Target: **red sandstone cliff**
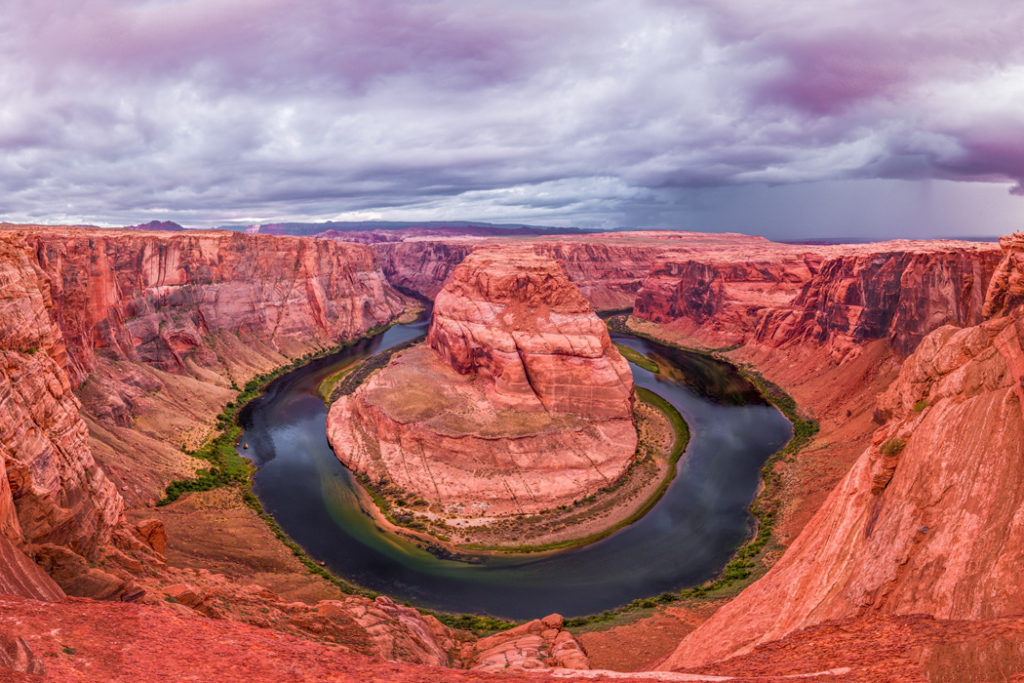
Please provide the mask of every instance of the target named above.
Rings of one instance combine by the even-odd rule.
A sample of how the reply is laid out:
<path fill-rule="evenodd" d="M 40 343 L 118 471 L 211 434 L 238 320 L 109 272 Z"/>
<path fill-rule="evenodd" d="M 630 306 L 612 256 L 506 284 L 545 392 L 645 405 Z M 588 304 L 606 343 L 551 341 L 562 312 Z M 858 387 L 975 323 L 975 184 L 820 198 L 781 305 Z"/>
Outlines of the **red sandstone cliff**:
<path fill-rule="evenodd" d="M 527 245 L 538 253 L 554 258 L 595 310 L 619 309 L 631 307 L 642 282 L 657 259 L 671 253 L 678 259 L 687 254 L 696 254 L 718 249 L 734 250 L 739 259 L 753 250 L 772 244 L 762 238 L 734 234 L 643 231 L 593 234 L 582 236 L 565 235 L 546 237 L 512 238 L 480 238 L 418 239 L 374 245 L 381 257 L 382 269 L 392 284 L 432 300 L 436 296 L 455 267 L 477 246 L 508 244 Z"/>
<path fill-rule="evenodd" d="M 2 238 L 27 250 L 43 284 L 46 315 L 61 340 L 53 353 L 82 401 L 93 452 L 132 505 L 153 500 L 168 480 L 188 473 L 194 465 L 179 452 L 179 445 L 200 443 L 212 418 L 249 378 L 312 350 L 323 348 L 387 322 L 403 310 L 407 302 L 385 282 L 372 249 L 354 244 L 297 238 L 210 232 L 175 233 L 9 226 Z"/>
<path fill-rule="evenodd" d="M 397 354 L 386 368 L 372 375 L 353 395 L 342 397 L 330 408 L 327 433 L 338 456 L 346 465 L 465 516 L 540 511 L 579 499 L 615 480 L 631 462 L 637 440 L 632 417 L 632 378 L 628 365 L 611 343 L 606 328 L 554 261 L 537 255 L 529 249 L 478 249 L 461 263 L 437 298 L 427 346 L 416 347 Z"/>
<path fill-rule="evenodd" d="M 1019 459 L 1024 445 L 1024 317 L 1019 296 L 1024 235 L 1002 239 L 1004 254 L 983 304 L 989 319 L 970 327 L 942 326 L 928 334 L 904 363 L 895 381 L 878 400 L 877 419 L 885 421 L 854 465 L 773 569 L 686 639 L 664 666 L 681 668 L 719 660 L 811 625 L 868 612 L 891 614 L 925 614 L 944 619 L 982 619 L 1024 612 L 1017 569 L 1024 560 L 1024 538 L 1019 521 L 1024 515 L 1024 470 Z M 948 313 L 974 317 L 983 307 L 972 294 L 966 307 Z"/>
<path fill-rule="evenodd" d="M 232 394 L 229 387 L 305 351 L 351 337 L 394 317 L 406 303 L 385 282 L 371 249 L 354 245 L 275 237 L 249 237 L 224 233 L 182 234 L 112 230 L 5 226 L 0 233 L 0 471 L 0 532 L 16 546 L 32 553 L 71 586 L 84 571 L 99 580 L 85 562 L 99 560 L 113 541 L 124 549 L 138 543 L 122 523 L 123 498 L 108 477 L 112 474 L 125 495 L 149 500 L 171 478 L 195 467 L 176 449 L 184 413 L 207 425 Z M 127 590 L 124 582 L 111 580 L 103 592 Z M 92 590 L 78 582 L 75 590 Z"/>
<path fill-rule="evenodd" d="M 119 521 L 123 506 L 121 498 L 92 457 L 86 427 L 79 414 L 80 405 L 66 371 L 67 354 L 61 332 L 51 319 L 53 304 L 45 274 L 35 261 L 33 252 L 19 241 L 0 240 L 0 473 L 0 533 L 16 545 L 51 543 L 68 546 L 83 555 L 94 557 L 99 547 L 109 541 L 112 527 Z"/>
<path fill-rule="evenodd" d="M 231 233 L 146 233 L 105 230 L 53 232 L 44 230 L 21 233 L 50 282 L 54 319 L 63 333 L 68 349 L 68 372 L 77 387 L 96 367 L 98 354 L 106 359 L 138 362 L 170 372 L 188 372 L 189 361 L 220 370 L 229 359 L 217 358 L 207 339 L 224 332 L 290 354 L 360 334 L 368 328 L 390 321 L 405 304 L 383 281 L 372 249 L 346 243 L 286 237 L 254 236 Z"/>
<path fill-rule="evenodd" d="M 927 333 L 943 324 L 968 325 L 980 322 L 986 287 L 1001 257 L 995 244 L 933 241 L 814 247 L 771 245 L 752 258 L 739 258 L 735 252 L 717 252 L 685 258 L 663 257 L 653 268 L 637 297 L 635 314 L 638 318 L 658 323 L 712 345 L 757 344 L 773 348 L 796 345 L 826 347 L 837 362 L 857 352 L 872 340 L 886 340 L 899 355 L 906 356 Z"/>
<path fill-rule="evenodd" d="M 455 271 L 436 300 L 427 342 L 441 359 L 462 375 L 478 373 L 492 383 L 496 400 L 507 401 L 519 409 L 536 401 L 548 413 L 573 413 L 595 418 L 628 418 L 631 412 L 632 378 L 628 365 L 611 343 L 605 324 L 592 313 L 590 306 L 554 261 L 537 256 L 529 250 L 483 249 L 470 254 Z"/>

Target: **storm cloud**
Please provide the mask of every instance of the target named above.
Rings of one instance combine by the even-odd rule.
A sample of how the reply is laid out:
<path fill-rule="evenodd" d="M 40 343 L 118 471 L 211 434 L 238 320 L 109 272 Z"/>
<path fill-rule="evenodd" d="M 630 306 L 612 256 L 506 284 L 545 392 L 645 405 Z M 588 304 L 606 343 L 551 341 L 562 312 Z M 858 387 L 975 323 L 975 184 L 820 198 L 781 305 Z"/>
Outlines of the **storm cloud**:
<path fill-rule="evenodd" d="M 864 231 L 874 235 L 1011 230 L 1023 205 L 1024 156 L 1024 6 L 1009 0 L 966 3 L 844 1 L 562 2 L 285 2 L 278 0 L 70 0 L 59 5 L 0 1 L 0 213 L 5 219 L 123 224 L 160 217 L 200 227 L 231 221 L 358 219 L 476 219 L 606 227 L 633 226 L 736 229 L 786 236 Z M 853 213 L 876 200 L 892 207 Z"/>

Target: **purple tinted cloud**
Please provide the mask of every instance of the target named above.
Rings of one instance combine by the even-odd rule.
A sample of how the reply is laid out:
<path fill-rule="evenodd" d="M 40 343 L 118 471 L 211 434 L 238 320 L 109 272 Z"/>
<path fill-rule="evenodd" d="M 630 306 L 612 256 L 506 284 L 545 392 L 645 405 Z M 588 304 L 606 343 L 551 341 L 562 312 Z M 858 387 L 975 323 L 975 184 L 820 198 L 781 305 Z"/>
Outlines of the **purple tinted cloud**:
<path fill-rule="evenodd" d="M 6 218 L 134 223 L 157 215 L 196 225 L 222 221 L 321 218 L 475 218 L 601 225 L 646 224 L 718 227 L 711 206 L 718 197 L 762 197 L 760 187 L 805 187 L 812 198 L 814 183 L 948 180 L 1013 185 L 1024 180 L 1024 43 L 1024 9 L 1012 0 L 966 3 L 831 0 L 815 3 L 704 0 L 700 2 L 550 2 L 488 3 L 442 0 L 409 3 L 390 0 L 296 3 L 279 0 L 76 0 L 55 12 L 41 4 L 0 0 L 0 210 Z"/>

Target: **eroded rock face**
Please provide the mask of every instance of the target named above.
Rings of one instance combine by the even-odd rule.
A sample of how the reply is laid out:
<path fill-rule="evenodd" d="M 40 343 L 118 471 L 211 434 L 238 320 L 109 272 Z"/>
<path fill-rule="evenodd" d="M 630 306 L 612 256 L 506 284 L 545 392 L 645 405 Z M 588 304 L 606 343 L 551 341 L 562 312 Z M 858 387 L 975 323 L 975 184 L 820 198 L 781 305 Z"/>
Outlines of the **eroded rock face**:
<path fill-rule="evenodd" d="M 746 259 L 733 252 L 716 252 L 680 260 L 670 257 L 659 260 L 637 296 L 635 316 L 652 322 L 664 324 L 713 345 L 758 344 L 772 348 L 805 345 L 826 346 L 837 363 L 858 354 L 863 345 L 874 340 L 887 340 L 898 355 L 907 356 L 926 334 L 944 324 L 969 325 L 981 322 L 986 289 L 1001 256 L 995 245 L 944 241 L 922 242 L 902 241 L 878 244 L 810 247 L 770 244 Z"/>
<path fill-rule="evenodd" d="M 771 243 L 762 238 L 728 233 L 698 233 L 675 231 L 639 231 L 641 232 L 590 234 L 583 236 L 565 235 L 514 239 L 460 238 L 413 239 L 374 245 L 381 257 L 382 268 L 391 283 L 424 297 L 434 300 L 453 271 L 471 251 L 481 246 L 507 244 L 523 245 L 555 260 L 595 310 L 631 308 L 641 284 L 656 261 L 669 256 L 678 260 L 686 255 L 718 250 L 736 250 L 738 260 Z"/>
<path fill-rule="evenodd" d="M 451 665 L 450 652 L 456 647 L 452 632 L 431 615 L 425 615 L 410 607 L 397 605 L 387 597 L 381 596 L 371 602 L 364 599 L 353 598 L 343 602 L 323 601 L 316 607 L 321 614 L 329 613 L 333 609 L 343 609 L 367 634 L 374 646 L 378 655 L 386 659 L 439 666 Z"/>
<path fill-rule="evenodd" d="M 0 532 L 18 546 L 28 543 L 59 543 L 91 558 L 110 537 L 112 527 L 119 521 L 123 508 L 121 498 L 92 457 L 86 427 L 79 414 L 80 405 L 65 369 L 67 356 L 61 330 L 51 321 L 52 304 L 45 275 L 34 261 L 32 250 L 17 242 L 0 239 L 0 474 Z"/>
<path fill-rule="evenodd" d="M 38 263 L 50 281 L 54 320 L 62 330 L 68 351 L 68 373 L 76 387 L 96 368 L 97 356 L 137 362 L 171 372 L 185 372 L 190 359 L 203 366 L 216 367 L 224 363 L 206 341 L 209 335 L 225 332 L 255 338 L 289 352 L 354 336 L 397 315 L 405 304 L 382 278 L 372 249 L 342 242 L 218 232 L 179 234 L 160 232 L 66 230 L 60 234 L 36 229 L 21 236 L 36 252 Z"/>
<path fill-rule="evenodd" d="M 1000 243 L 1004 256 L 994 274 L 985 302 L 984 313 L 986 317 L 997 317 L 1008 313 L 1024 303 L 1024 232 L 1018 232 L 1001 238 Z"/>
<path fill-rule="evenodd" d="M 986 297 L 986 311 L 1003 314 L 970 327 L 943 326 L 927 334 L 903 365 L 896 380 L 878 400 L 877 416 L 886 423 L 876 431 L 870 444 L 812 520 L 771 571 L 684 640 L 665 666 L 679 668 L 719 660 L 825 620 L 851 617 L 865 610 L 891 614 L 925 614 L 944 619 L 979 619 L 1017 614 L 1024 611 L 1016 570 L 1024 560 L 1024 537 L 1019 520 L 1024 517 L 1024 468 L 1020 462 L 1024 440 L 1024 314 L 1014 292 L 1021 276 L 1017 239 L 1003 240 L 1006 253 Z"/>
<path fill-rule="evenodd" d="M 793 302 L 796 319 L 789 336 L 779 335 L 774 341 L 783 343 L 790 340 L 830 342 L 839 356 L 870 340 L 888 339 L 899 356 L 908 355 L 926 334 L 943 325 L 971 325 L 980 322 L 987 285 L 1000 258 L 999 252 L 991 246 L 945 246 L 940 242 L 912 248 L 890 249 L 881 244 L 869 253 L 829 258 Z"/>
<path fill-rule="evenodd" d="M 820 268 L 821 259 L 817 254 L 798 251 L 780 244 L 760 249 L 753 256 L 727 252 L 679 257 L 672 255 L 660 258 L 645 279 L 636 299 L 634 315 L 648 321 L 670 325 L 689 334 L 697 335 L 709 344 L 723 346 L 743 343 L 756 336 L 764 321 L 788 312 L 794 299 Z"/>
<path fill-rule="evenodd" d="M 427 342 L 442 360 L 462 375 L 478 373 L 493 387 L 492 402 L 527 410 L 577 414 L 593 418 L 629 419 L 632 409 L 632 376 L 628 365 L 611 343 L 605 326 L 554 261 L 534 254 L 531 250 L 483 249 L 469 255 L 455 271 L 436 300 Z"/>
<path fill-rule="evenodd" d="M 25 375 L 33 377 L 14 389 L 23 393 L 55 392 L 30 384 L 56 372 L 69 401 L 81 400 L 92 432 L 92 448 L 118 486 L 134 504 L 150 500 L 170 478 L 187 475 L 178 445 L 197 424 L 207 423 L 234 394 L 231 385 L 242 386 L 249 378 L 302 354 L 350 338 L 391 320 L 408 303 L 385 282 L 372 249 L 358 245 L 296 238 L 215 233 L 178 233 L 19 226 L 4 226 L 0 240 L 22 258 L 8 263 L 10 287 L 25 290 L 0 328 L 0 348 L 23 351 L 19 363 L 40 366 Z M 67 424 L 55 428 L 85 432 L 77 403 L 61 409 Z M 69 447 L 82 435 L 65 434 L 59 441 Z M 42 330 L 38 340 L 19 330 Z M 47 405 L 25 395 L 26 405 Z M 142 460 L 125 461 L 127 451 Z M 5 442 L 28 443 L 21 436 Z M 57 370 L 43 368 L 49 358 Z M 174 439 L 170 448 L 160 441 Z"/>
<path fill-rule="evenodd" d="M 131 429 L 159 401 L 168 402 L 177 413 L 193 412 L 208 422 L 234 392 L 229 387 L 300 353 L 353 336 L 393 318 L 407 303 L 385 281 L 371 249 L 362 246 L 290 238 L 237 236 L 227 233 L 174 234 L 154 232 L 3 225 L 0 238 L 0 535 L 53 570 L 65 590 L 88 596 L 128 595 L 130 584 L 89 566 L 112 553 L 132 566 L 139 563 L 113 547 L 153 555 L 136 533 L 124 526 L 121 491 L 151 500 L 172 476 L 188 475 L 192 468 L 174 443 L 163 442 L 175 434 L 177 415 L 154 420 L 138 431 Z M 162 544 L 158 528 L 140 535 L 154 549 Z M 130 488 L 127 483 L 149 478 L 152 489 Z M 164 453 L 177 470 L 155 466 Z M 103 452 L 103 468 L 93 456 Z M 110 472 L 121 480 L 115 488 Z M 129 437 L 120 442 L 116 430 Z"/>
<path fill-rule="evenodd" d="M 475 671 L 498 673 L 509 673 L 551 668 L 577 670 L 586 670 L 590 668 L 586 653 L 570 632 L 563 628 L 563 618 L 557 614 L 552 614 L 540 619 L 535 619 L 509 630 L 478 640 L 463 647 L 462 656 L 469 668 Z"/>
<path fill-rule="evenodd" d="M 21 552 L 5 536 L 0 536 L 0 594 L 15 595 L 42 601 L 58 601 L 66 596 L 63 591 L 46 572 Z"/>
<path fill-rule="evenodd" d="M 434 241 L 419 240 L 406 242 L 391 242 L 373 245 L 380 255 L 382 270 L 392 284 L 425 298 L 433 300 L 440 291 L 452 271 L 479 244 L 479 240 L 438 240 Z"/>
<path fill-rule="evenodd" d="M 525 513 L 547 509 L 580 498 L 615 480 L 627 467 L 637 446 L 632 414 L 632 377 L 627 363 L 612 345 L 605 327 L 554 261 L 522 249 L 476 251 L 455 271 L 436 302 L 427 344 L 398 353 L 385 369 L 372 375 L 353 395 L 343 397 L 330 408 L 327 433 L 338 457 L 350 467 L 378 481 L 385 480 L 459 515 Z"/>

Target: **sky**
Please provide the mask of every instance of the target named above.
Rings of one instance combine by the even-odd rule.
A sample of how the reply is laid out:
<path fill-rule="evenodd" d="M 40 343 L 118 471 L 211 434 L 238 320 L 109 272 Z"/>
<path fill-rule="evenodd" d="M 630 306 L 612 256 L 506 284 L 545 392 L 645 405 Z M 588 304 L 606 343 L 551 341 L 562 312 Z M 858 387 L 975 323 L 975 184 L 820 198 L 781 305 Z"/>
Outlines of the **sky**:
<path fill-rule="evenodd" d="M 0 220 L 120 225 L 167 218 L 195 228 L 242 222 L 346 220 L 473 220 L 596 228 L 643 227 L 745 232 L 777 238 L 985 236 L 1024 228 L 1024 4 L 1014 0 L 654 0 L 615 1 L 351 0 L 62 0 L 59 12 L 49 3 L 0 0 Z"/>

